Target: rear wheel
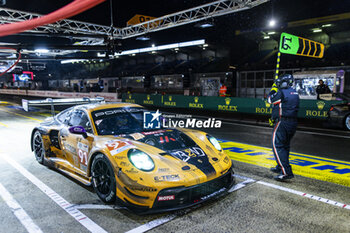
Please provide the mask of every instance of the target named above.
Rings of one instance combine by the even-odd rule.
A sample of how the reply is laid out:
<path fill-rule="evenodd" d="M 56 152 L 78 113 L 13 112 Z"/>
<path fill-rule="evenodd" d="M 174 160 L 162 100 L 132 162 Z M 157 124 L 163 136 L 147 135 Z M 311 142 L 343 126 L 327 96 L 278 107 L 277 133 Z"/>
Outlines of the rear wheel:
<path fill-rule="evenodd" d="M 350 114 L 346 116 L 344 122 L 345 129 L 346 129 L 350 131 Z"/>
<path fill-rule="evenodd" d="M 91 169 L 92 173 L 92 181 L 93 187 L 95 191 L 101 200 L 106 203 L 111 203 L 115 202 L 116 198 L 116 183 L 114 171 L 109 161 L 106 157 L 106 156 L 102 154 L 97 154 L 99 155 L 96 155 L 92 163 Z"/>
<path fill-rule="evenodd" d="M 38 131 L 36 131 L 33 136 L 33 140 L 32 142 L 34 153 L 35 156 L 37 161 L 41 164 L 43 164 L 45 155 L 45 152 L 44 145 L 41 133 Z"/>

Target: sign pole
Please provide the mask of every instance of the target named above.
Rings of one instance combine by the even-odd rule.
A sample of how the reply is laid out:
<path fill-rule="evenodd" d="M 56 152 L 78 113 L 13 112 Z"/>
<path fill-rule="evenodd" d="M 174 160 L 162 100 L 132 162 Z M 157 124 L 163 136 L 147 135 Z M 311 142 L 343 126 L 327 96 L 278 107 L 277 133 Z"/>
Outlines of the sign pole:
<path fill-rule="evenodd" d="M 281 52 L 279 50 L 277 56 L 276 71 L 275 76 L 275 80 L 278 79 L 279 75 L 279 71 L 280 63 Z"/>

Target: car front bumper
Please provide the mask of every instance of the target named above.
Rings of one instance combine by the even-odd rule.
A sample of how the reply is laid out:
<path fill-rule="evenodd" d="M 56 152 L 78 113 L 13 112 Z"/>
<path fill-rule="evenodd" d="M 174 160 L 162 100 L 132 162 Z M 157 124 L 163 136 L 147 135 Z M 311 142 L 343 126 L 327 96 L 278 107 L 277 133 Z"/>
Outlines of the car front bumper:
<path fill-rule="evenodd" d="M 226 194 L 235 183 L 234 171 L 233 171 L 232 166 L 225 174 L 221 176 L 207 182 L 192 186 L 186 187 L 179 187 L 167 188 L 160 191 L 159 192 L 155 200 L 152 208 L 143 207 L 139 206 L 129 203 L 125 206 L 132 211 L 138 214 L 147 214 L 163 212 L 172 211 L 186 208 L 194 206 L 204 202 L 208 200 L 217 198 Z"/>

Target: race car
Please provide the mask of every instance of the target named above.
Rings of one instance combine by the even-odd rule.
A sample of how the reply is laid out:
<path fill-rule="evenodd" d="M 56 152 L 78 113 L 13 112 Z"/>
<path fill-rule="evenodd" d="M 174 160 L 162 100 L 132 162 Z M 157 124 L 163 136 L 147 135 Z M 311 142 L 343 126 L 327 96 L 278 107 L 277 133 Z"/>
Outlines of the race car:
<path fill-rule="evenodd" d="M 350 131 L 350 95 L 346 94 L 338 94 L 337 97 L 345 101 L 344 102 L 344 103 L 332 105 L 328 113 L 328 122 L 333 125 L 336 126 L 343 128 Z"/>
<path fill-rule="evenodd" d="M 157 129 L 144 129 L 144 115 L 149 112 L 140 105 L 125 103 L 99 103 L 79 105 L 66 109 L 55 116 L 47 119 L 32 130 L 31 147 L 38 162 L 45 165 L 53 167 L 86 185 L 92 185 L 99 198 L 106 203 L 117 203 L 139 213 L 148 213 L 174 210 L 188 207 L 225 194 L 232 187 L 235 182 L 231 159 L 224 152 L 217 139 L 207 133 L 193 129 L 161 127 Z"/>

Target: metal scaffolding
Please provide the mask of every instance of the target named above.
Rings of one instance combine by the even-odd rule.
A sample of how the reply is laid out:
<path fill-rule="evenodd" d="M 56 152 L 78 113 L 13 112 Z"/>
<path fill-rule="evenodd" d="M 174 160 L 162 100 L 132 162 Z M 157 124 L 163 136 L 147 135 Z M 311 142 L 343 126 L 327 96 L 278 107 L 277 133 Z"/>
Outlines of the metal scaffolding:
<path fill-rule="evenodd" d="M 73 20 L 64 19 L 52 24 L 44 25 L 26 32 L 43 33 L 51 34 L 62 33 L 66 33 L 71 34 L 74 38 L 74 34 L 85 35 L 93 37 L 97 35 L 101 36 L 105 36 L 111 39 L 125 39 L 134 37 L 153 32 L 167 29 L 208 19 L 215 17 L 249 9 L 269 1 L 270 0 L 218 0 L 213 2 L 189 9 L 164 16 L 148 21 L 139 24 L 121 28 L 112 27 Z M 0 24 L 19 22 L 42 16 L 43 15 L 38 14 L 15 10 L 4 8 L 0 8 Z"/>

